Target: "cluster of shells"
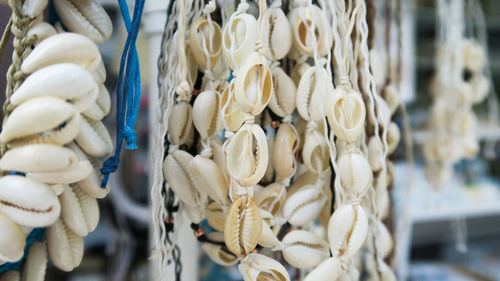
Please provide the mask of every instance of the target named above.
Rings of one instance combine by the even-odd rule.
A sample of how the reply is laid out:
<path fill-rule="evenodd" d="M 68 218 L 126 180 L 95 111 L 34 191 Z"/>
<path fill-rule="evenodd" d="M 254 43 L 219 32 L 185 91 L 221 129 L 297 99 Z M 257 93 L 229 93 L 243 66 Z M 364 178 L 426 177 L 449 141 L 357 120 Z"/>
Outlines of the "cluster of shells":
<path fill-rule="evenodd" d="M 177 80 L 177 102 L 167 114 L 169 151 L 163 162 L 163 172 L 169 188 L 174 191 L 190 221 L 196 225 L 206 219 L 212 230 L 194 234 L 204 236 L 202 248 L 213 261 L 224 266 L 231 266 L 239 262 L 238 268 L 244 280 L 291 280 L 286 267 L 275 259 L 273 252 L 281 251 L 285 263 L 308 273 L 304 280 L 334 280 L 352 278 L 359 265 L 351 260 L 360 260 L 360 249 L 365 247 L 367 234 L 374 227 L 386 258 L 391 250 L 392 242 L 388 229 L 380 222 L 371 223 L 363 202 L 364 195 L 372 188 L 374 176 L 378 179 L 381 168 L 386 172 L 388 150 L 394 151 L 399 139 L 399 128 L 389 120 L 399 102 L 397 91 L 386 95 L 394 100 L 386 101 L 376 93 L 377 101 L 373 106 L 386 134 L 393 138 L 388 149 L 386 140 L 379 137 L 369 142 L 365 128 L 368 106 L 364 101 L 368 96 L 347 83 L 340 83 L 334 87 L 333 77 L 326 63 L 338 42 L 333 37 L 351 41 L 351 36 L 334 36 L 337 18 L 327 9 L 305 1 L 291 1 L 287 16 L 279 0 L 267 7 L 266 1 L 260 0 L 258 18 L 251 14 L 252 4 L 242 1 L 221 26 L 216 21 L 214 2 L 209 3 L 202 14 L 187 22 L 184 30 L 178 29 L 172 39 L 184 38 L 176 50 L 185 50 L 186 75 Z M 394 277 L 391 268 L 382 262 L 374 268 L 389 280 Z M 333 198 L 333 180 L 343 199 Z M 387 182 L 385 177 L 378 180 L 387 192 Z M 355 4 L 366 9 L 364 1 L 358 0 Z M 360 22 L 366 19 L 362 16 L 352 16 Z M 349 60 L 333 60 L 334 65 Z M 370 59 L 366 56 L 363 61 L 368 64 Z M 388 209 L 389 198 L 383 206 Z"/>
<path fill-rule="evenodd" d="M 111 104 L 110 96 L 105 87 L 106 72 L 97 45 L 108 39 L 112 31 L 111 20 L 102 7 L 94 0 L 53 0 L 55 10 L 67 31 L 59 25 L 53 26 L 45 21 L 43 16 L 48 0 L 25 0 L 22 12 L 31 19 L 26 36 L 36 38 L 33 51 L 22 61 L 21 70 L 27 77 L 11 96 L 0 136 L 0 141 L 5 151 L 0 161 L 0 168 L 4 173 L 0 180 L 0 264 L 18 261 L 23 258 L 27 237 L 34 228 L 46 228 L 46 241 L 31 244 L 26 258 L 22 280 L 44 281 L 47 262 L 47 250 L 54 265 L 64 271 L 71 271 L 80 264 L 84 251 L 83 238 L 95 229 L 99 220 L 99 211 L 97 199 L 105 197 L 109 191 L 108 187 L 101 187 L 100 159 L 110 154 L 113 148 L 111 137 L 101 120 L 109 113 Z M 0 279 L 5 280 L 20 280 L 20 274 L 15 271 L 6 271 Z"/>

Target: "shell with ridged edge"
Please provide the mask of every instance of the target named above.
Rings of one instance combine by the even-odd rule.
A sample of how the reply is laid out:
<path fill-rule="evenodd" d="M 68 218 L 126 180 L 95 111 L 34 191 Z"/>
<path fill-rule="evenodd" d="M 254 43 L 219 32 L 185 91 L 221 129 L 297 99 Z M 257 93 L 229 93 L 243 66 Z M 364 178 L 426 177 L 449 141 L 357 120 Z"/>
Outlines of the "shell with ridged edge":
<path fill-rule="evenodd" d="M 238 261 L 237 256 L 228 251 L 224 245 L 215 244 L 207 242 L 203 242 L 201 247 L 208 256 L 216 263 L 223 266 L 229 266 L 234 265 Z M 223 233 L 221 232 L 212 232 L 207 234 L 207 238 L 212 241 L 220 242 L 224 242 Z"/>
<path fill-rule="evenodd" d="M 107 129 L 101 121 L 94 120 L 84 117 L 82 119 L 80 132 L 75 139 L 76 143 L 81 147 L 83 151 L 89 155 L 95 157 L 104 157 L 110 154 L 113 149 L 113 145 L 111 137 Z"/>
<path fill-rule="evenodd" d="M 279 60 L 286 56 L 292 45 L 293 37 L 290 25 L 286 16 L 280 8 L 272 7 L 267 9 L 259 22 L 259 29 L 260 41 L 262 45 L 264 54 L 267 59 L 272 61 Z"/>
<path fill-rule="evenodd" d="M 31 244 L 29 249 L 29 253 L 26 260 L 24 268 L 22 281 L 44 281 L 47 267 L 47 260 L 48 262 L 47 253 L 47 248 L 45 242 L 40 242 L 36 241 Z"/>
<path fill-rule="evenodd" d="M 65 184 L 64 192 L 59 197 L 61 205 L 61 211 L 62 217 L 66 225 L 74 232 L 80 236 L 85 237 L 96 228 L 99 221 L 99 208 L 96 199 L 89 196 L 80 188 L 76 185 L 69 186 Z"/>
<path fill-rule="evenodd" d="M 235 79 L 233 79 L 224 90 L 221 97 L 220 102 L 220 108 L 224 121 L 226 129 L 233 132 L 238 130 L 241 126 L 247 117 L 249 115 L 241 110 L 236 102 L 235 94 Z"/>
<path fill-rule="evenodd" d="M 366 111 L 364 102 L 360 94 L 352 89 L 341 86 L 335 90 L 334 94 L 330 96 L 328 103 L 327 117 L 330 126 L 338 138 L 348 142 L 354 142 L 359 136 L 364 128 L 364 126 Z"/>
<path fill-rule="evenodd" d="M 286 73 L 281 67 L 276 67 L 271 69 L 273 82 L 273 94 L 268 104 L 270 109 L 277 115 L 281 117 L 285 117 L 292 114 L 296 107 L 296 87 L 293 81 Z"/>
<path fill-rule="evenodd" d="M 177 145 L 188 144 L 192 143 L 194 139 L 193 120 L 193 112 L 192 107 L 189 103 L 185 102 L 181 102 L 176 104 L 172 107 L 171 113 L 168 122 L 168 132 L 170 140 L 172 144 Z"/>
<path fill-rule="evenodd" d="M 265 187 L 255 186 L 254 189 L 254 199 L 256 203 L 259 208 L 267 211 L 273 215 L 276 215 L 281 209 L 286 199 L 287 193 L 286 187 L 281 184 L 277 183 L 273 183 Z"/>
<path fill-rule="evenodd" d="M 356 198 L 361 198 L 366 193 L 372 182 L 373 174 L 370 165 L 364 155 L 357 149 L 356 148 L 343 152 L 337 160 L 337 174 L 340 179 L 341 184 L 345 191 L 352 194 Z"/>
<path fill-rule="evenodd" d="M 251 14 L 239 13 L 236 12 L 231 15 L 223 30 L 222 45 L 224 61 L 233 70 L 238 68 L 249 54 L 254 51 L 257 40 L 257 31 L 258 27 L 256 19 Z"/>
<path fill-rule="evenodd" d="M 258 207 L 256 206 L 252 197 L 248 196 L 240 196 L 232 203 L 228 211 L 225 223 L 224 234 L 224 238 L 226 245 L 231 252 L 238 256 L 244 256 L 248 254 L 256 247 L 257 243 L 260 238 L 262 230 L 262 222 Z"/>
<path fill-rule="evenodd" d="M 57 145 L 47 144 L 34 144 L 32 145 L 18 147 L 8 150 L 0 160 L 0 169 L 7 171 L 34 172 L 48 172 L 59 171 L 68 167 L 78 161 L 77 155 L 71 150 Z"/>
<path fill-rule="evenodd" d="M 200 193 L 205 193 L 211 198 L 217 202 L 221 205 L 228 205 L 228 196 L 229 184 L 226 179 L 220 168 L 213 160 L 197 155 L 191 160 L 189 165 L 192 176 L 197 178 L 200 183 L 204 183 L 200 187 L 204 189 Z"/>
<path fill-rule="evenodd" d="M 276 175 L 280 178 L 290 178 L 295 172 L 297 167 L 296 160 L 296 156 L 298 149 L 300 141 L 297 131 L 292 124 L 286 123 L 282 123 L 279 128 L 275 138 L 275 144 L 273 147 L 273 153 L 272 158 L 274 162 L 273 165 L 275 169 Z"/>
<path fill-rule="evenodd" d="M 213 228 L 219 231 L 224 231 L 225 219 L 225 215 L 223 210 L 221 206 L 216 202 L 212 202 L 207 205 L 205 213 L 206 218 L 209 225 Z"/>
<path fill-rule="evenodd" d="M 256 253 L 251 253 L 243 259 L 238 267 L 238 269 L 242 276 L 244 281 L 274 280 L 281 281 L 291 281 L 288 273 L 284 266 L 277 261 L 269 257 Z"/>
<path fill-rule="evenodd" d="M 313 270 L 307 274 L 303 281 L 323 281 L 338 280 L 338 279 L 343 271 L 339 259 L 332 257 L 325 260 L 321 263 Z"/>
<path fill-rule="evenodd" d="M 291 193 L 289 193 L 282 210 L 284 218 L 291 224 L 295 226 L 305 226 L 311 224 L 317 217 L 327 200 L 327 199 L 322 190 L 322 186 L 314 185 L 305 185 Z"/>
<path fill-rule="evenodd" d="M 199 17 L 192 22 L 189 30 L 190 50 L 201 71 L 205 71 L 207 69 L 212 69 L 215 65 L 221 53 L 222 47 L 222 33 L 219 25 L 214 20 L 208 21 L 206 17 Z M 204 50 L 208 52 L 208 57 Z"/>
<path fill-rule="evenodd" d="M 302 269 L 309 269 L 315 267 L 328 258 L 329 258 L 329 248 L 326 240 L 311 232 L 304 230 L 293 230 L 285 235 L 282 241 L 284 245 L 282 250 L 284 259 L 293 266 Z"/>
<path fill-rule="evenodd" d="M 205 139 L 216 134 L 221 130 L 223 125 L 222 120 L 220 116 L 219 103 L 219 95 L 216 91 L 212 90 L 206 90 L 201 93 L 197 96 L 193 105 L 192 118 L 194 125 L 196 129 L 199 133 L 202 139 Z"/>
<path fill-rule="evenodd" d="M 302 151 L 302 158 L 304 163 L 308 170 L 317 173 L 323 173 L 329 169 L 329 164 L 330 158 L 329 154 L 328 145 L 322 133 L 322 125 L 320 125 L 318 129 L 308 129 L 304 135 L 304 143 Z"/>
<path fill-rule="evenodd" d="M 346 259 L 351 259 L 361 247 L 366 239 L 368 227 L 368 222 L 366 214 L 363 208 L 359 205 L 342 205 L 335 210 L 330 220 L 328 228 L 328 238 L 333 257 L 343 257 Z"/>
<path fill-rule="evenodd" d="M 273 231 L 270 225 L 264 220 L 262 220 L 262 230 L 258 243 L 261 246 L 269 248 L 273 248 L 279 245 L 280 241 L 278 239 L 276 235 Z"/>
<path fill-rule="evenodd" d="M 82 111 L 82 114 L 91 119 L 96 120 L 100 120 L 109 114 L 111 107 L 111 98 L 109 93 L 107 89 L 103 83 L 99 83 L 99 91 L 95 100 L 90 105 L 86 110 Z"/>
<path fill-rule="evenodd" d="M 7 216 L 0 212 L 0 226 L 2 230 L 0 236 L 0 261 L 13 262 L 17 261 L 23 257 L 25 244 L 26 240 L 26 235 L 18 225 L 12 220 Z"/>
<path fill-rule="evenodd" d="M 326 111 L 326 103 L 325 101 L 334 91 L 333 85 L 325 68 L 321 67 L 313 66 L 303 73 L 297 88 L 297 97 L 296 102 L 297 110 L 300 116 L 307 121 L 321 121 Z"/>
<path fill-rule="evenodd" d="M 52 225 L 46 229 L 47 246 L 50 258 L 54 265 L 61 270 L 68 272 L 79 266 L 82 260 L 84 251 L 84 245 L 83 238 L 75 233 L 67 227 L 61 218 Z"/>

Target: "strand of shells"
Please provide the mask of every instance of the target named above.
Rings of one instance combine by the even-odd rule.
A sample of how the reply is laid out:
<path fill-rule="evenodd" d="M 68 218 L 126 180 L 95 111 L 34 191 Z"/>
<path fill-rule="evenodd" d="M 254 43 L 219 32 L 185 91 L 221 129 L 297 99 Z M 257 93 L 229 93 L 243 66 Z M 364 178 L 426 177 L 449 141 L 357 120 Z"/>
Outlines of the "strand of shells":
<path fill-rule="evenodd" d="M 26 0 L 22 11 L 32 19 L 27 34 L 36 37 L 35 47 L 29 56 L 22 62 L 21 69 L 28 76 L 10 98 L 10 114 L 4 122 L 0 142 L 8 149 L 0 160 L 0 169 L 8 173 L 0 179 L 0 217 L 2 233 L 0 244 L 0 263 L 15 262 L 23 257 L 26 237 L 33 228 L 46 227 L 46 242 L 32 244 L 24 266 L 23 280 L 44 280 L 48 253 L 55 266 L 64 271 L 71 271 L 80 264 L 83 256 L 83 238 L 95 229 L 99 220 L 99 210 L 96 198 L 104 198 L 109 191 L 108 187 L 102 188 L 98 170 L 100 158 L 107 156 L 113 149 L 111 137 L 101 121 L 110 111 L 110 97 L 104 85 L 106 73 L 97 45 L 108 39 L 112 31 L 112 24 L 104 9 L 94 0 L 77 1 L 57 0 L 53 2 L 57 14 L 70 32 L 58 31 L 42 18 L 48 1 L 41 0 Z M 2 276 L 13 276 L 11 280 L 19 280 L 19 274 L 9 271 Z"/>

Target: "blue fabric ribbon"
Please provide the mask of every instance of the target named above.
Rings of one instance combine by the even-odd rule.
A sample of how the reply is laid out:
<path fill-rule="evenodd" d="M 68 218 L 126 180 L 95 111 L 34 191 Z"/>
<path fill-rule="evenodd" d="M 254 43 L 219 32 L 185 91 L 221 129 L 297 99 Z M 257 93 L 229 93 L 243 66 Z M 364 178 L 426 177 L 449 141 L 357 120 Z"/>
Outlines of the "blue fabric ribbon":
<path fill-rule="evenodd" d="M 121 58 L 120 66 L 120 70 L 117 83 L 116 114 L 116 136 L 115 153 L 104 162 L 100 170 L 103 176 L 101 184 L 101 188 L 105 188 L 109 179 L 109 175 L 117 170 L 123 143 L 123 137 L 127 141 L 126 149 L 131 150 L 137 149 L 136 138 L 136 134 L 134 127 L 136 121 L 139 108 L 141 87 L 140 76 L 139 60 L 135 44 L 140 26 L 145 0 L 135 0 L 133 19 L 131 20 L 126 0 L 118 0 L 121 12 L 128 34 Z"/>
<path fill-rule="evenodd" d="M 33 242 L 37 241 L 41 242 L 45 240 L 45 228 L 34 228 L 28 236 L 26 242 L 26 244 L 24 250 L 24 255 L 20 260 L 16 262 L 6 263 L 0 266 L 0 274 L 7 271 L 12 270 L 18 270 L 18 269 L 20 265 L 27 256 L 30 247 Z"/>

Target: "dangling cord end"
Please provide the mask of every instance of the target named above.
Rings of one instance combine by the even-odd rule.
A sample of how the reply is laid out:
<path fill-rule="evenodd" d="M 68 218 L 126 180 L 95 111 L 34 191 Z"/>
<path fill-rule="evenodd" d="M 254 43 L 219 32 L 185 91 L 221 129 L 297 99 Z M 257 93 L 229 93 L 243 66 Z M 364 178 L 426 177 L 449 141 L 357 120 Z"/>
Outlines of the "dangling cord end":
<path fill-rule="evenodd" d="M 109 175 L 117 170 L 119 161 L 119 159 L 116 155 L 109 158 L 104 162 L 102 167 L 100 171 L 103 176 L 101 183 L 101 188 L 104 189 L 106 188 L 109 179 Z"/>
<path fill-rule="evenodd" d="M 127 125 L 124 130 L 124 136 L 127 143 L 125 147 L 126 149 L 130 150 L 134 150 L 138 148 L 136 141 L 137 137 L 136 136 L 136 131 L 131 127 L 130 127 Z"/>

